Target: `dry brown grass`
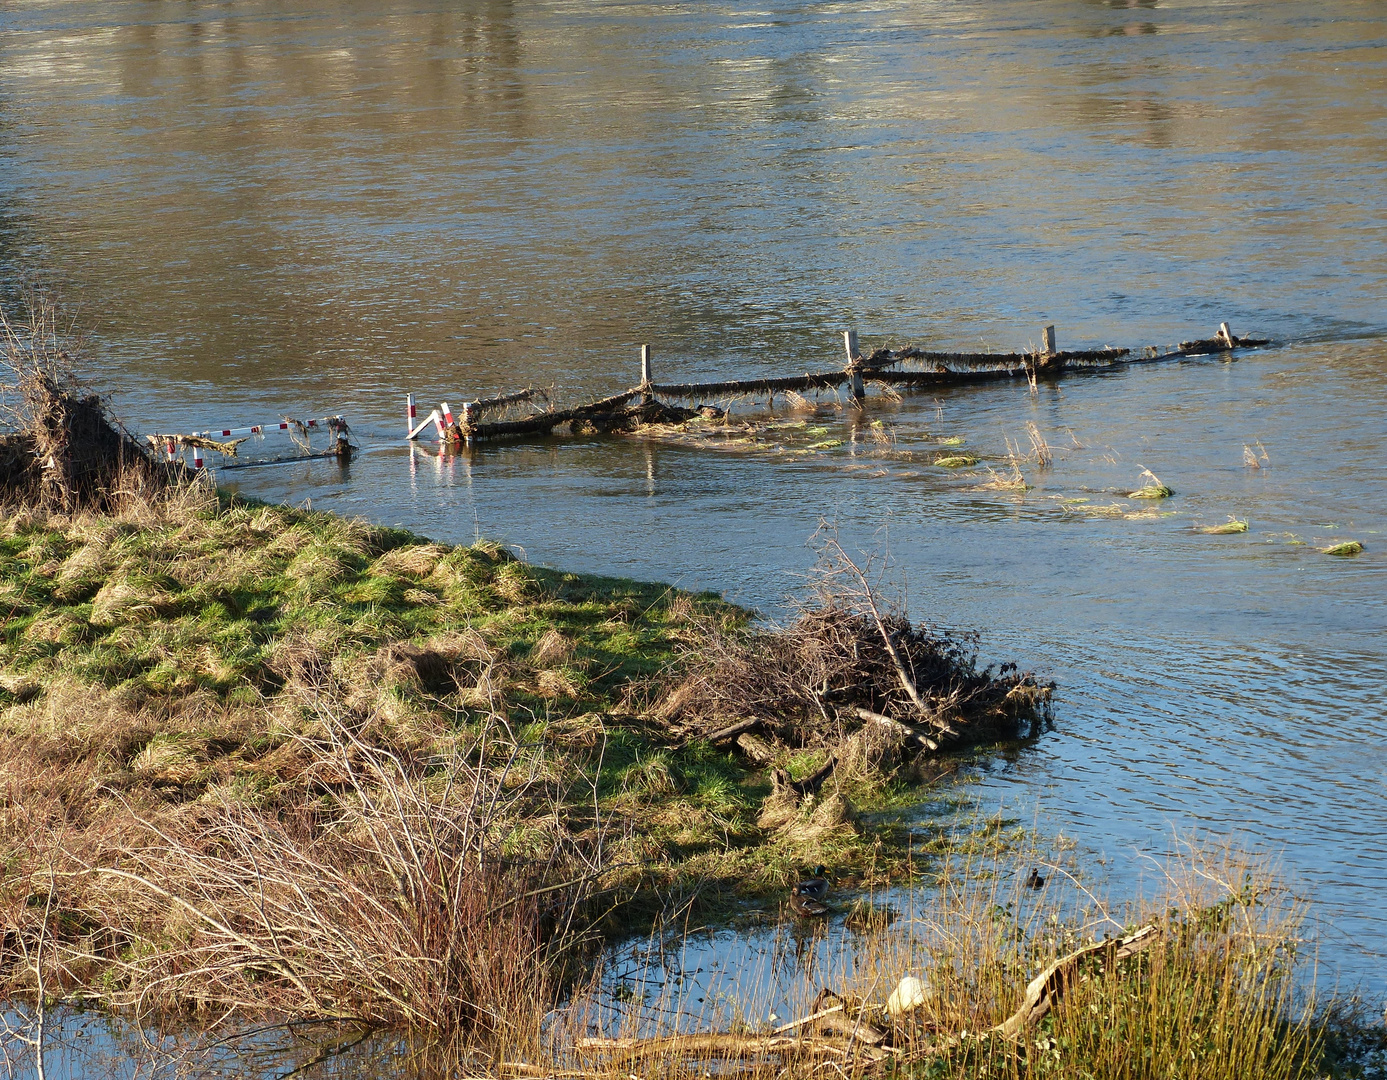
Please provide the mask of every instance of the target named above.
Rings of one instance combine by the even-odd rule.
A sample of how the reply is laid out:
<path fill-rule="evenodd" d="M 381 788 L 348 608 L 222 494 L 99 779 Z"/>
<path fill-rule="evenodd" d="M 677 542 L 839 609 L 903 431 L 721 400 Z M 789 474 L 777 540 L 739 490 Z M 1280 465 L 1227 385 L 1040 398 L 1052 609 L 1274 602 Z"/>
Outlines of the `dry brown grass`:
<path fill-rule="evenodd" d="M 600 850 L 574 844 L 561 829 L 518 857 L 509 847 L 517 822 L 553 796 L 534 766 L 481 767 L 496 755 L 488 741 L 510 738 L 503 730 L 489 730 L 443 759 L 420 761 L 363 741 L 320 699 L 316 730 L 289 739 L 306 780 L 305 797 L 267 813 L 213 794 L 190 807 L 163 808 L 96 785 L 96 771 L 56 762 L 5 766 L 5 833 L 29 835 L 24 862 L 5 888 L 3 916 L 8 933 L 0 961 L 13 989 L 25 985 L 20 956 L 38 956 L 49 993 L 78 990 L 87 998 L 142 1014 L 189 1008 L 299 1017 L 337 1017 L 446 1034 L 478 1030 L 523 1035 L 561 988 L 562 968 L 588 926 L 581 916 L 601 879 Z M 197 762 L 196 737 L 152 739 L 129 759 L 136 774 L 165 773 Z"/>

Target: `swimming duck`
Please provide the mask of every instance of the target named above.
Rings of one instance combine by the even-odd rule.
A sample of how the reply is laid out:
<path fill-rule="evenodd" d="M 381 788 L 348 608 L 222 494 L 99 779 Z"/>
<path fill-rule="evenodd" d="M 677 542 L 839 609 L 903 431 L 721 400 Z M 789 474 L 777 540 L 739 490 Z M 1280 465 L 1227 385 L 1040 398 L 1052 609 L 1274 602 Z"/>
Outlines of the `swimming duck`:
<path fill-rule="evenodd" d="M 823 901 L 828 897 L 829 885 L 825 875 L 826 868 L 821 864 L 814 867 L 811 873 L 811 877 L 798 883 L 796 887 L 801 895 L 817 901 Z"/>
<path fill-rule="evenodd" d="M 822 902 L 807 895 L 802 891 L 803 885 L 798 884 L 792 887 L 789 903 L 792 910 L 798 915 L 805 917 L 819 917 L 825 915 L 828 911 L 827 905 Z"/>
<path fill-rule="evenodd" d="M 1039 873 L 1037 868 L 1033 868 L 1025 881 L 1025 885 L 1034 889 L 1042 889 L 1046 881 Z"/>

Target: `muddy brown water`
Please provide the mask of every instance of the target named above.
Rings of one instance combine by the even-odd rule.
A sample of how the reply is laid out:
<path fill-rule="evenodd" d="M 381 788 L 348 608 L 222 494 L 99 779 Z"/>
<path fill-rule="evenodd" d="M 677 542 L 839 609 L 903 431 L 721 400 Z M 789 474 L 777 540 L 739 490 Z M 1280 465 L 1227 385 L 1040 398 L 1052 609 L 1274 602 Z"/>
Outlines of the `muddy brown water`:
<path fill-rule="evenodd" d="M 713 589 L 774 616 L 813 564 L 805 541 L 824 515 L 855 545 L 889 551 L 913 615 L 985 633 L 985 657 L 1045 669 L 1060 683 L 1056 730 L 1028 747 L 983 756 L 966 769 L 980 803 L 1067 837 L 1118 892 L 1191 829 L 1268 853 L 1315 905 L 1321 968 L 1378 1001 L 1387 993 L 1386 835 L 1387 361 L 1387 22 L 1377 2 L 1115 2 L 648 4 L 605 2 L 312 3 L 33 0 L 0 13 L 0 262 L 8 288 L 26 274 L 57 285 L 94 325 L 100 377 L 137 430 L 196 429 L 343 412 L 364 452 L 348 469 L 322 463 L 224 473 L 242 491 L 396 523 L 451 541 L 488 535 L 548 564 Z M 865 347 L 1024 348 L 1052 321 L 1062 346 L 1169 344 L 1224 322 L 1278 341 L 1266 351 L 1069 378 L 1031 394 L 1018 383 L 868 401 L 864 414 L 832 410 L 764 450 L 725 452 L 628 440 L 552 439 L 446 455 L 402 445 L 403 395 L 457 401 L 534 382 L 570 399 L 629 386 L 649 341 L 661 380 L 791 374 L 837 362 L 841 329 L 858 328 Z M 1026 493 L 980 489 L 1030 421 L 1056 449 L 1052 469 L 1023 465 Z M 1154 507 L 1122 500 L 1146 467 L 1178 493 Z M 925 463 L 958 438 L 983 462 L 961 474 Z M 1247 533 L 1212 537 L 1194 528 L 1245 518 Z M 1353 538 L 1367 551 L 1337 559 L 1317 550 Z"/>

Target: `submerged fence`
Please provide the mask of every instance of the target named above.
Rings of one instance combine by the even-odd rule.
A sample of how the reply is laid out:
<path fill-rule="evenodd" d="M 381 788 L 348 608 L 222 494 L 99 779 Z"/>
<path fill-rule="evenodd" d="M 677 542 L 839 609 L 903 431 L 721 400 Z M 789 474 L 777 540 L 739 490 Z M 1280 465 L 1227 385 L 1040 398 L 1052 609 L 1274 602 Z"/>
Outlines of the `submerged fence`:
<path fill-rule="evenodd" d="M 936 388 L 1023 377 L 1032 385 L 1068 372 L 1218 353 L 1270 344 L 1269 340 L 1234 337 L 1225 321 L 1213 337 L 1182 342 L 1176 347 L 1153 346 L 1065 351 L 1057 349 L 1055 326 L 1043 327 L 1041 348 L 1035 352 L 979 353 L 933 351 L 906 347 L 898 350 L 880 349 L 864 357 L 859 350 L 857 331 L 843 331 L 846 364 L 842 369 L 792 376 L 689 383 L 658 383 L 654 381 L 650 345 L 641 345 L 641 383 L 613 396 L 557 410 L 544 392 L 533 388 L 464 403 L 456 416 L 446 400 L 419 421 L 414 394 L 407 395 L 407 439 L 414 441 L 431 428 L 440 443 L 470 443 L 481 439 L 546 435 L 567 424 L 571 430 L 613 430 L 621 420 L 657 422 L 678 417 L 658 401 L 659 397 L 695 401 L 765 394 L 772 403 L 775 394 L 792 395 L 850 387 L 852 402 L 863 403 L 869 381 L 893 387 Z M 530 403 L 535 411 L 528 416 L 484 422 L 484 416 Z"/>
<path fill-rule="evenodd" d="M 286 416 L 275 422 L 245 426 L 214 428 L 210 430 L 179 434 L 153 434 L 146 437 L 169 462 L 181 462 L 195 470 L 205 469 L 208 453 L 217 453 L 221 470 L 329 457 L 349 461 L 353 448 L 348 439 L 350 427 L 340 415 L 302 420 Z M 320 445 L 315 445 L 315 436 L 326 435 Z"/>

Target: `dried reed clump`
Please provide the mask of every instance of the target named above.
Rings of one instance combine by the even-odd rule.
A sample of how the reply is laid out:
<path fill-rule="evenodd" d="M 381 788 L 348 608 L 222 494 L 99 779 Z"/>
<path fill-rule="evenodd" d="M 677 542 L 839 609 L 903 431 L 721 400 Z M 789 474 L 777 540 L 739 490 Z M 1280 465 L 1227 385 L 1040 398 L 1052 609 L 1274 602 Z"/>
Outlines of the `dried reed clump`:
<path fill-rule="evenodd" d="M 51 298 L 29 293 L 16 313 L 0 310 L 0 361 L 8 371 L 0 390 L 16 399 L 0 409 L 0 422 L 11 431 L 0 436 L 0 502 L 15 502 L 65 514 L 80 510 L 114 511 L 127 502 L 154 499 L 168 483 L 170 473 L 152 460 L 142 445 L 108 414 L 105 401 L 82 384 L 75 373 L 86 343 Z"/>
<path fill-rule="evenodd" d="M 126 802 L 107 809 L 114 827 L 80 846 L 56 843 L 63 835 L 59 808 L 48 804 L 20 871 L 27 887 L 5 889 L 0 969 L 11 986 L 23 981 L 21 957 L 39 957 L 41 979 L 53 992 L 79 988 L 85 998 L 139 1012 L 186 1009 L 275 1014 L 289 1018 L 337 1018 L 445 1035 L 485 1032 L 527 1037 L 561 989 L 565 967 L 585 933 L 582 915 L 601 877 L 598 852 L 580 849 L 560 829 L 520 856 L 506 847 L 518 820 L 553 794 L 511 757 L 501 769 L 475 763 L 490 758 L 488 730 L 428 768 L 358 738 L 332 710 L 322 706 L 316 735 L 295 737 L 298 751 L 323 780 L 317 791 L 266 813 L 231 801 L 207 801 L 182 811 L 141 811 Z M 152 739 L 132 762 L 140 771 L 183 769 L 198 756 L 190 739 Z"/>

